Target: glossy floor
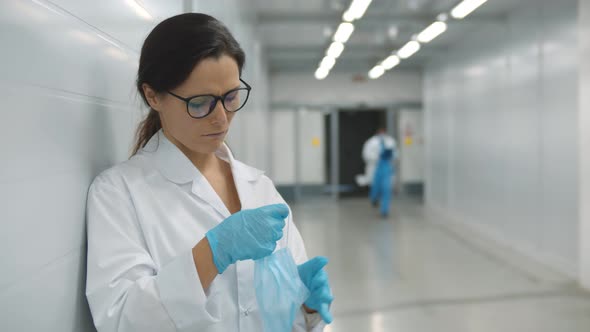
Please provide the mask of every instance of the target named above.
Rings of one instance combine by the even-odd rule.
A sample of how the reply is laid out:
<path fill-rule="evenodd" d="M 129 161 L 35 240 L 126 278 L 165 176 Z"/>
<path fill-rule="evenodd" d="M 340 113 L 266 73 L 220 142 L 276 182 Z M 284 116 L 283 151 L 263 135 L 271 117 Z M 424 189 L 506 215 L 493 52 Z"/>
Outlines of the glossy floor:
<path fill-rule="evenodd" d="M 365 199 L 343 199 L 339 203 L 319 199 L 292 205 L 295 219 L 304 238 L 310 256 L 321 254 L 330 257 L 328 271 L 335 297 L 332 309 L 336 321 L 324 331 L 331 332 L 385 331 L 406 332 L 527 332 L 590 332 L 590 294 L 580 290 L 573 280 L 498 247 L 460 229 L 443 226 L 437 222 L 441 217 L 426 211 L 419 201 L 408 199 L 395 200 L 390 218 L 382 220 Z"/>

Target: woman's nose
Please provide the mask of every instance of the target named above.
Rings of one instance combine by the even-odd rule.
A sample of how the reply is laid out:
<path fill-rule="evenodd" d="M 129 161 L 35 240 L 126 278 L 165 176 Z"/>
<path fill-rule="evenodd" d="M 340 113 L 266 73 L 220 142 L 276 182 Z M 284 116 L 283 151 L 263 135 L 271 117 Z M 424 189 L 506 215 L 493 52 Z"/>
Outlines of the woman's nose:
<path fill-rule="evenodd" d="M 225 125 L 227 121 L 227 114 L 225 110 L 221 100 L 218 100 L 212 113 L 210 116 L 212 124 L 220 125 Z"/>

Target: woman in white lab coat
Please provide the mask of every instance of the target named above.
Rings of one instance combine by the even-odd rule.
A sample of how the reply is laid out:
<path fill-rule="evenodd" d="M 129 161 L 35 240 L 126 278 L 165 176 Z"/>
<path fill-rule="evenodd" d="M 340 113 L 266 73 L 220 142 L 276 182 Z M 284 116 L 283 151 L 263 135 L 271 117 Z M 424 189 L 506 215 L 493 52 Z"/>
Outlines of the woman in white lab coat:
<path fill-rule="evenodd" d="M 246 58 L 239 45 L 224 25 L 210 16 L 194 13 L 175 16 L 162 22 L 149 34 L 142 47 L 137 80 L 138 91 L 151 110 L 139 127 L 134 155 L 128 160 L 100 174 L 94 181 L 89 191 L 87 211 L 88 228 L 87 297 L 95 325 L 99 332 L 148 331 L 258 332 L 263 330 L 253 283 L 254 259 L 261 258 L 288 244 L 298 268 L 299 275 L 311 294 L 296 315 L 293 331 L 319 331 L 332 320 L 329 308 L 332 298 L 324 266 L 328 261 L 319 257 L 308 261 L 302 239 L 283 200 L 270 180 L 260 171 L 237 161 L 223 141 L 235 114 L 246 104 L 251 88 L 240 76 Z"/>

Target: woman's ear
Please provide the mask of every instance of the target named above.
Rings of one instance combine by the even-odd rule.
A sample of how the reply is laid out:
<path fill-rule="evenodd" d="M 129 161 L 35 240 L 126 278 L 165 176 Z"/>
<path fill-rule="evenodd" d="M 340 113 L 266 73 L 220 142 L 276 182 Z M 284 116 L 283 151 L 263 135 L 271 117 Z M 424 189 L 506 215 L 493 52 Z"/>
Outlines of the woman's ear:
<path fill-rule="evenodd" d="M 160 107 L 161 105 L 157 92 L 152 89 L 147 83 L 143 83 L 142 85 L 142 89 L 144 93 L 146 99 L 150 107 L 156 111 L 160 112 Z"/>

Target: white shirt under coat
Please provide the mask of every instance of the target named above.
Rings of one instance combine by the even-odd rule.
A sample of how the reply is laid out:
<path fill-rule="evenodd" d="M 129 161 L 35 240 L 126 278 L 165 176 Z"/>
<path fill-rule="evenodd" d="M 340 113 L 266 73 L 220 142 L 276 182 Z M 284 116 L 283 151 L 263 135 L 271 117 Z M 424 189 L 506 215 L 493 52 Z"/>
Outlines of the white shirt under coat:
<path fill-rule="evenodd" d="M 87 211 L 88 235 L 88 252 L 86 293 L 95 325 L 99 332 L 121 332 L 142 331 L 166 332 L 179 331 L 210 332 L 226 332 L 230 331 L 257 332 L 263 331 L 261 317 L 258 309 L 253 282 L 254 261 L 238 261 L 215 278 L 206 293 L 202 287 L 193 261 L 192 248 L 204 237 L 206 232 L 231 215 L 229 211 L 207 180 L 181 151 L 160 132 L 151 138 L 147 145 L 129 160 L 101 173 L 94 181 L 89 191 Z M 271 181 L 263 172 L 235 160 L 224 144 L 215 154 L 230 164 L 242 208 L 247 209 L 284 202 Z M 279 241 L 277 249 L 286 247 L 288 226 L 288 245 L 297 264 L 308 261 L 303 241 L 289 214 L 284 238 Z M 299 309 L 293 331 L 322 331 L 324 326 L 318 314 L 310 315 Z"/>

